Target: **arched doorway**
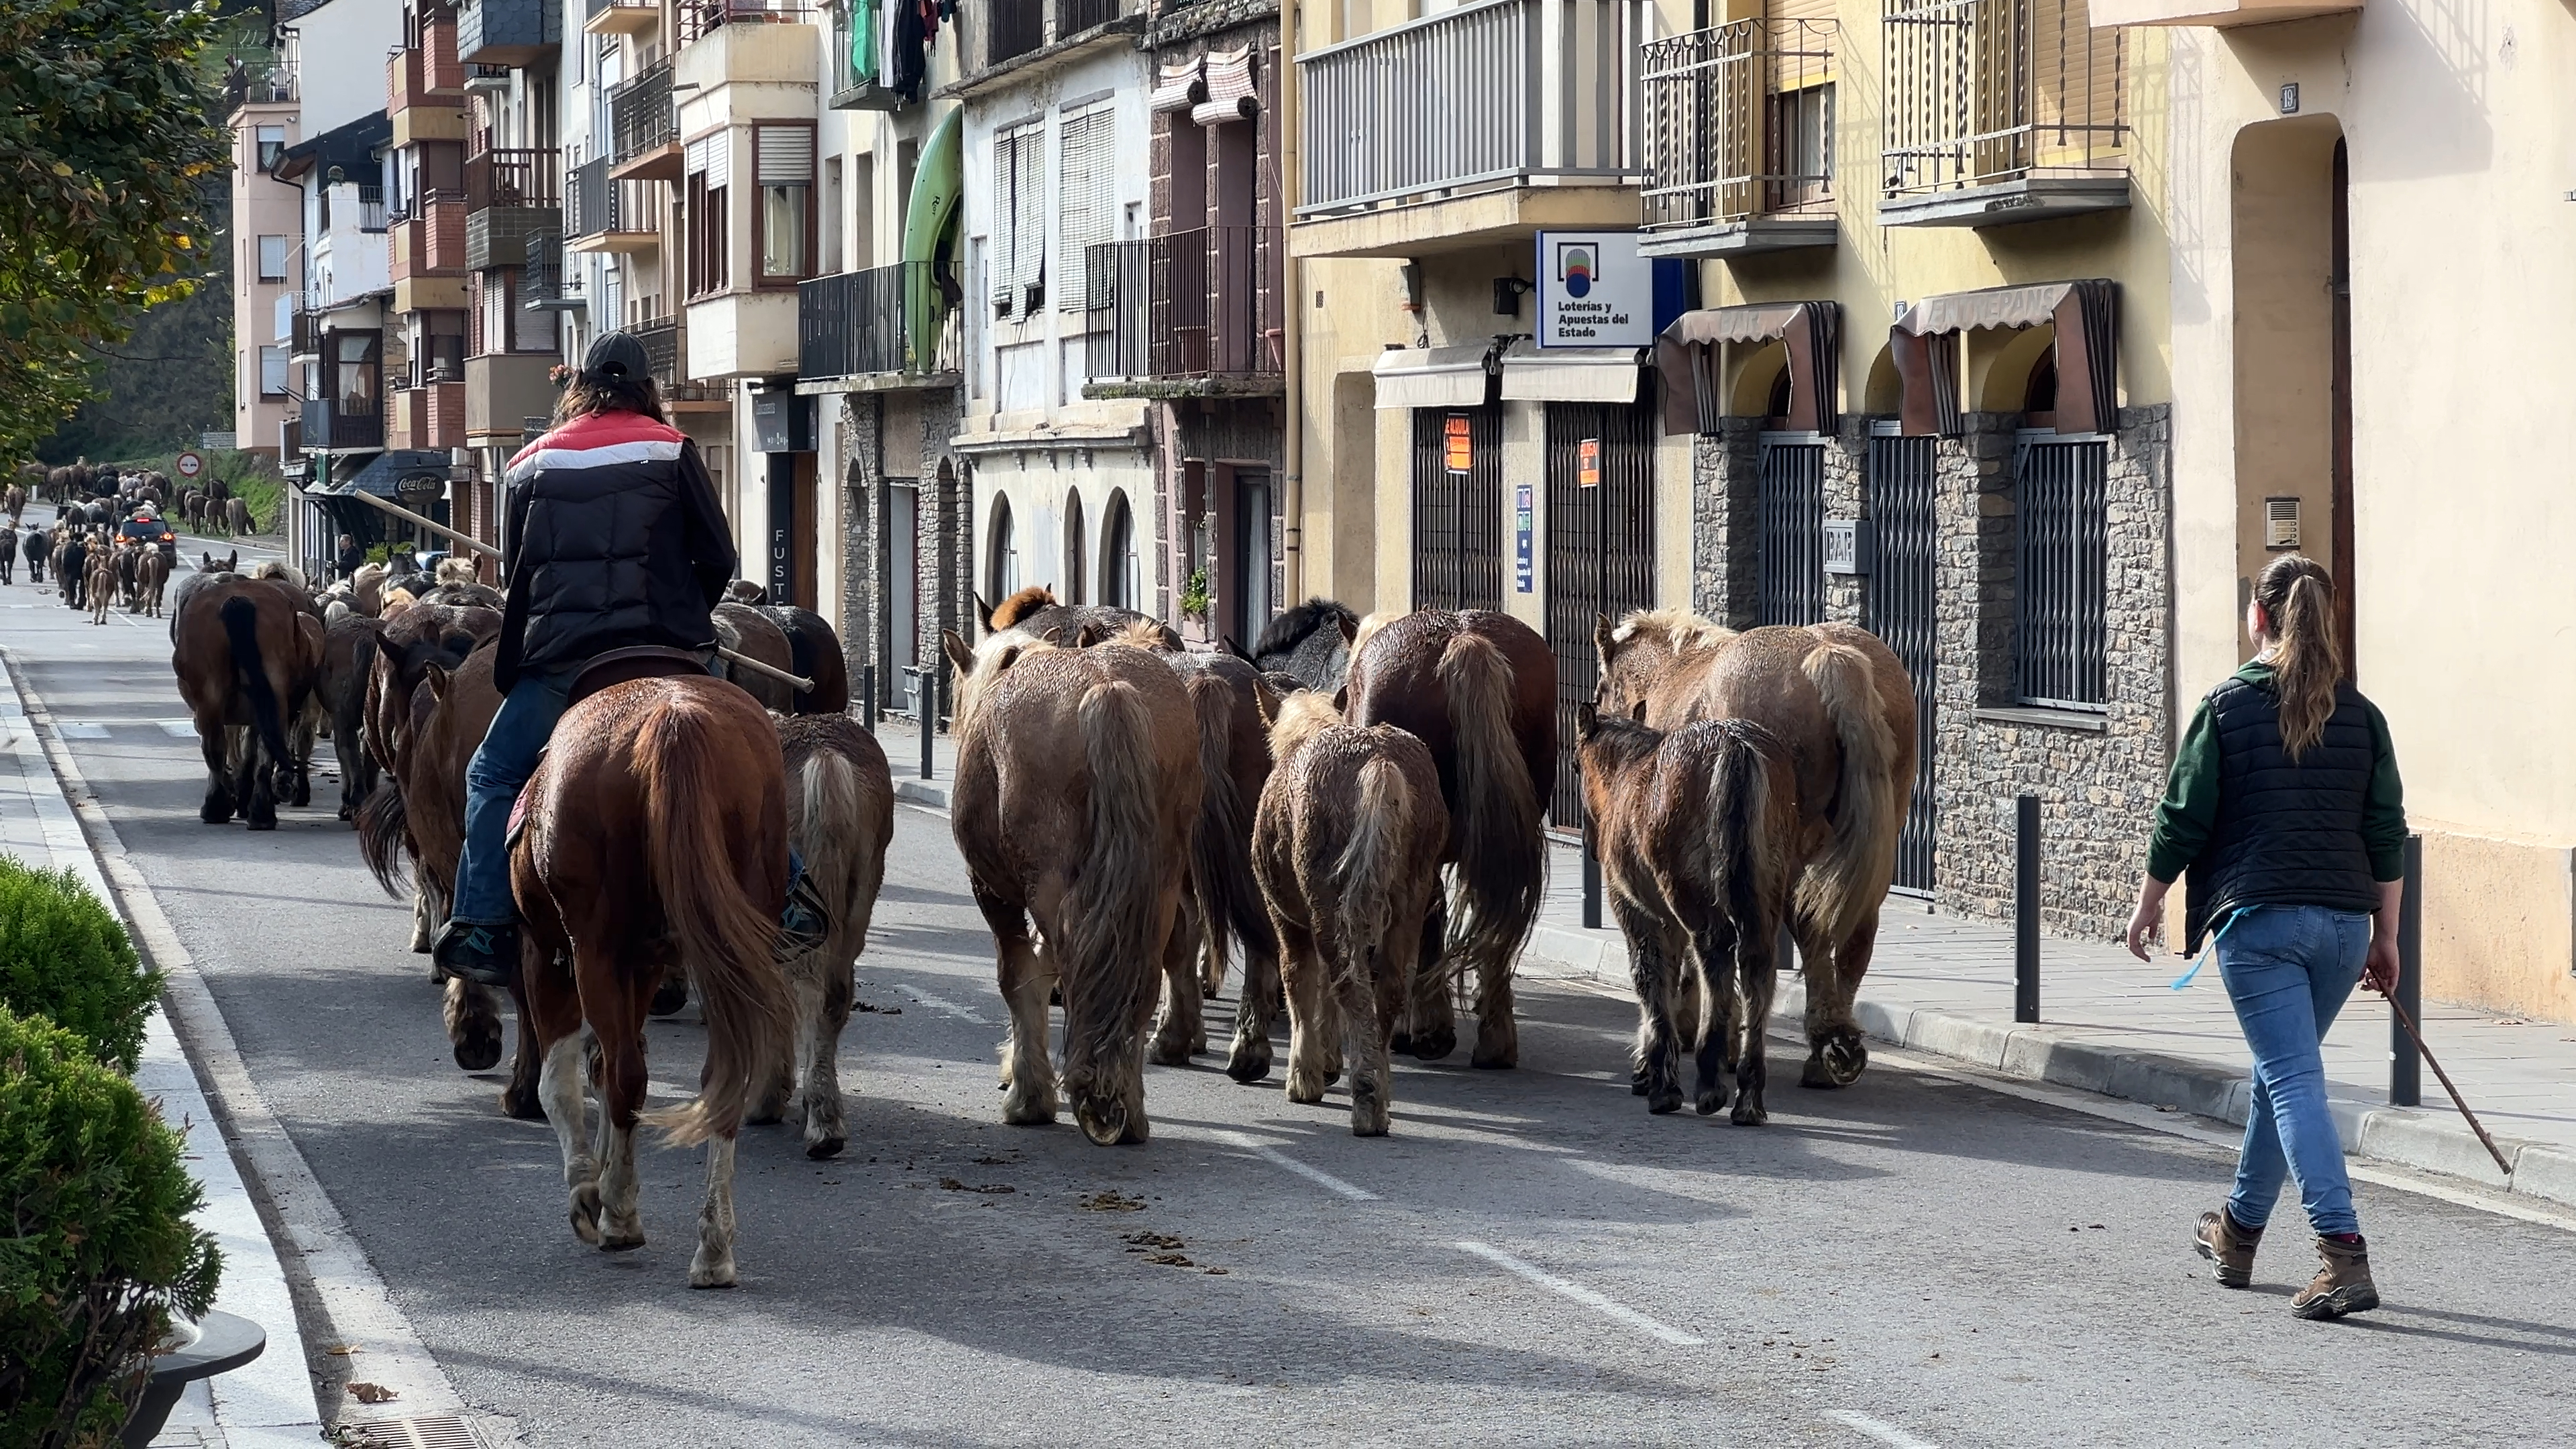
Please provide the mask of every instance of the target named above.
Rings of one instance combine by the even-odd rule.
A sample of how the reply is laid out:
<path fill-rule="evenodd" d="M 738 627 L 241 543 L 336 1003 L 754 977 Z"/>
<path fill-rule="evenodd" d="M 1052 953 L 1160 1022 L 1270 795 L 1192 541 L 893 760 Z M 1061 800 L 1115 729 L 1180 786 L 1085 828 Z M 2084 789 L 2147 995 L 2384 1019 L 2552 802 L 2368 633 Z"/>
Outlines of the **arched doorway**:
<path fill-rule="evenodd" d="M 1112 490 L 1104 509 L 1103 541 L 1100 553 L 1100 602 L 1105 605 L 1141 611 L 1141 591 L 1135 551 L 1133 515 L 1123 490 Z"/>
<path fill-rule="evenodd" d="M 1063 602 L 1077 606 L 1086 602 L 1086 527 L 1082 500 L 1078 490 L 1068 488 L 1064 506 L 1063 539 L 1064 553 L 1060 586 Z"/>
<path fill-rule="evenodd" d="M 987 530 L 986 603 L 996 605 L 1020 588 L 1020 574 L 1013 515 L 1008 496 L 996 493 Z"/>

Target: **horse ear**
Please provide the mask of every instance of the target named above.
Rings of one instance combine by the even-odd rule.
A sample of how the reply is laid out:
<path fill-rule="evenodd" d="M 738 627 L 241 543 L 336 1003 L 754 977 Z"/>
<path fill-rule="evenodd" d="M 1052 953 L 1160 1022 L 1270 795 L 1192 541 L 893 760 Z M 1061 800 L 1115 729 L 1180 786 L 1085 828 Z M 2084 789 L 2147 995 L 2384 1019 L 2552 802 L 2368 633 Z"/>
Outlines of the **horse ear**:
<path fill-rule="evenodd" d="M 237 571 L 239 557 L 237 548 L 228 555 L 225 567 L 227 571 Z"/>
<path fill-rule="evenodd" d="M 961 679 L 971 674 L 974 667 L 974 653 L 954 630 L 941 629 L 941 648 L 954 665 Z"/>
<path fill-rule="evenodd" d="M 1599 722 L 1597 710 L 1591 702 L 1578 703 L 1575 720 L 1577 738 L 1581 741 L 1588 741 L 1598 732 Z"/>
<path fill-rule="evenodd" d="M 1596 613 L 1594 640 L 1601 663 L 1606 668 L 1615 651 L 1615 632 L 1613 623 L 1606 614 Z"/>
<path fill-rule="evenodd" d="M 986 634 L 993 632 L 992 618 L 993 608 L 984 599 L 979 592 L 974 592 L 972 596 L 979 625 Z"/>
<path fill-rule="evenodd" d="M 441 704 L 445 702 L 450 675 L 445 667 L 435 662 L 426 666 L 424 673 L 424 681 L 429 688 L 434 700 Z"/>
<path fill-rule="evenodd" d="M 1103 637 L 1103 632 L 1098 624 L 1087 622 L 1080 626 L 1076 632 L 1072 648 L 1076 650 L 1087 650 L 1099 644 Z"/>
<path fill-rule="evenodd" d="M 1634 721 L 1641 724 L 1646 723 L 1647 702 L 1641 697 L 1633 703 L 1631 716 Z"/>
<path fill-rule="evenodd" d="M 1348 693 L 1347 684 L 1335 690 L 1333 697 L 1333 706 L 1336 714 L 1347 715 L 1348 705 Z"/>
<path fill-rule="evenodd" d="M 1346 645 L 1355 641 L 1359 625 L 1359 619 L 1356 614 L 1346 609 L 1337 609 L 1334 622 Z"/>

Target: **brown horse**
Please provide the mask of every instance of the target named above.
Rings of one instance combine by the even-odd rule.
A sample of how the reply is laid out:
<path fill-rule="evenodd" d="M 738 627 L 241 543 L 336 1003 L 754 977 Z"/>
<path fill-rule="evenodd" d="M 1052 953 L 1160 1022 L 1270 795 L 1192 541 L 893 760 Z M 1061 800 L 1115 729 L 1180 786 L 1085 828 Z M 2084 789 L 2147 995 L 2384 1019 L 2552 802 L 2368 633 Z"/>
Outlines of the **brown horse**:
<path fill-rule="evenodd" d="M 1450 826 L 1443 862 L 1456 865 L 1453 902 L 1435 904 L 1425 930 L 1409 1023 L 1409 1049 L 1421 1060 L 1438 1060 L 1456 1047 L 1456 1025 L 1446 985 L 1451 970 L 1473 970 L 1478 983 L 1478 1037 L 1472 1060 L 1477 1067 L 1510 1068 L 1518 1062 L 1510 979 L 1515 957 L 1535 921 L 1544 885 L 1543 805 L 1553 789 L 1557 759 L 1555 661 L 1545 641 L 1528 626 L 1500 612 L 1419 611 L 1359 632 L 1343 692 L 1353 726 L 1392 725 L 1420 739 L 1435 760 Z"/>
<path fill-rule="evenodd" d="M 841 1152 L 847 1139 L 837 1066 L 839 1039 L 854 1004 L 854 961 L 864 949 L 893 831 L 893 790 L 888 760 L 875 738 L 844 714 L 791 717 L 778 724 L 786 785 L 789 839 L 803 861 L 806 876 L 825 904 L 831 931 L 820 949 L 793 957 L 785 969 L 795 1004 L 795 1052 L 780 1056 L 776 1073 L 745 1119 L 756 1124 L 775 1122 L 792 1109 L 801 1116 L 805 1149 L 811 1158 L 828 1158 Z"/>
<path fill-rule="evenodd" d="M 1352 644 L 1360 621 L 1358 615 L 1340 602 L 1318 596 L 1284 611 L 1269 621 L 1249 651 L 1251 661 L 1260 669 L 1297 678 L 1303 687 L 1329 693 L 1340 688 L 1347 673 Z"/>
<path fill-rule="evenodd" d="M 163 615 L 165 592 L 171 566 L 170 560 L 159 547 L 146 548 L 137 563 L 137 591 L 140 608 L 148 617 L 158 618 Z"/>
<path fill-rule="evenodd" d="M 1187 691 L 1171 668 L 1151 654 L 1121 646 L 1066 650 L 1016 639 L 974 652 L 949 631 L 942 642 L 962 674 L 952 828 L 979 909 L 996 935 L 998 984 L 1013 1019 L 1004 1070 L 1007 1123 L 1051 1123 L 1057 1112 L 1056 1074 L 1048 1055 L 1049 995 L 1060 988 L 1066 1019 L 1063 1086 L 1086 1137 L 1101 1146 L 1147 1139 L 1142 1070 L 1143 1037 L 1155 1005 L 1156 974 L 1177 914 L 1202 788 L 1198 724 Z M 1031 920 L 1046 943 L 1042 956 L 1031 940 Z"/>
<path fill-rule="evenodd" d="M 275 585 L 231 575 L 210 575 L 189 593 L 172 621 L 174 667 L 180 693 L 195 722 L 210 780 L 199 818 L 210 824 L 227 824 L 238 808 L 254 831 L 275 829 L 277 772 L 295 769 L 286 733 L 289 722 L 303 707 L 318 670 L 318 656 L 310 656 L 292 604 Z M 248 730 L 235 755 L 229 731 Z"/>
<path fill-rule="evenodd" d="M 707 1187 L 688 1281 L 693 1288 L 735 1285 L 733 1186 L 736 1134 L 752 1091 L 770 1083 L 794 1024 L 789 986 L 772 954 L 788 883 L 788 811 L 779 737 L 767 713 L 738 687 L 703 673 L 616 683 L 572 702 L 526 789 L 526 826 L 511 854 L 514 890 L 526 927 L 521 951 L 528 1024 L 543 1060 L 539 1089 L 563 1155 L 571 1227 L 582 1240 L 610 1252 L 642 1247 L 634 1137 L 648 1088 L 642 1024 L 664 974 L 685 970 L 706 1013 L 706 1056 L 695 1101 L 651 1115 L 673 1145 L 707 1145 Z M 587 1129 L 588 1047 L 596 1043 L 602 1120 L 596 1153 Z"/>
<path fill-rule="evenodd" d="M 1648 611 L 1595 627 L 1603 667 L 1597 708 L 1670 732 L 1702 719 L 1752 719 L 1785 744 L 1796 764 L 1799 798 L 1831 824 L 1831 838 L 1803 865 L 1789 917 L 1807 985 L 1806 1027 L 1811 1049 L 1801 1084 L 1817 1088 L 1849 1085 L 1864 1070 L 1868 1051 L 1851 1007 L 1869 963 L 1916 766 L 1916 700 L 1900 660 L 1875 636 L 1849 625 L 1769 626 L 1735 634 L 1680 611 Z"/>
<path fill-rule="evenodd" d="M 117 600 L 119 572 L 119 555 L 125 551 L 94 548 L 89 552 L 85 583 L 85 599 L 94 625 L 104 625 L 112 606 Z"/>
<path fill-rule="evenodd" d="M 794 653 L 785 631 L 762 610 L 731 601 L 718 603 L 712 612 L 721 645 L 781 671 L 790 670 Z M 766 674 L 720 662 L 718 669 L 765 707 L 783 714 L 793 712 L 795 697 L 792 687 Z"/>
<path fill-rule="evenodd" d="M 1009 595 L 997 606 L 986 607 L 979 596 L 977 603 L 987 634 L 999 634 L 1015 629 L 1061 647 L 1074 647 L 1080 630 L 1089 625 L 1100 639 L 1118 635 L 1139 624 L 1155 629 L 1162 649 L 1178 654 L 1185 645 L 1177 631 L 1132 609 L 1107 605 L 1064 605 L 1046 586 L 1031 586 Z"/>
<path fill-rule="evenodd" d="M 837 635 L 827 621 L 813 611 L 799 607 L 761 605 L 756 609 L 780 628 L 790 647 L 790 672 L 814 682 L 814 690 L 794 692 L 792 712 L 799 715 L 838 715 L 847 712 L 851 700 L 849 667 Z"/>
<path fill-rule="evenodd" d="M 1792 753 L 1764 727 L 1743 719 L 1703 720 L 1669 734 L 1586 705 L 1578 708 L 1579 755 L 1587 808 L 1610 902 L 1628 946 L 1641 1013 L 1636 1058 L 1651 1113 L 1676 1111 L 1682 1102 L 1675 1006 L 1695 993 L 1707 1005 L 1697 1021 L 1695 1102 L 1701 1115 L 1713 1113 L 1728 1100 L 1722 1072 L 1732 1070 L 1737 1081 L 1732 1121 L 1741 1126 L 1767 1121 L 1765 1036 L 1777 972 L 1776 943 L 1797 874 L 1832 838 L 1831 824 L 1802 800 Z"/>
<path fill-rule="evenodd" d="M 1292 1033 L 1286 1096 L 1301 1104 L 1320 1101 L 1336 1057 L 1351 1065 L 1351 1130 L 1362 1137 L 1387 1133 L 1391 1106 L 1390 1044 L 1410 993 L 1450 831 L 1435 762 L 1420 740 L 1393 726 L 1345 726 L 1325 695 L 1308 690 L 1285 700 L 1270 734 L 1275 764 L 1258 807 L 1252 860 L 1279 938 Z"/>
<path fill-rule="evenodd" d="M 330 733 L 341 778 L 340 819 L 354 821 L 359 807 L 377 786 L 379 764 L 362 738 L 367 692 L 383 627 L 375 619 L 352 612 L 327 624 L 317 695 L 330 720 Z"/>

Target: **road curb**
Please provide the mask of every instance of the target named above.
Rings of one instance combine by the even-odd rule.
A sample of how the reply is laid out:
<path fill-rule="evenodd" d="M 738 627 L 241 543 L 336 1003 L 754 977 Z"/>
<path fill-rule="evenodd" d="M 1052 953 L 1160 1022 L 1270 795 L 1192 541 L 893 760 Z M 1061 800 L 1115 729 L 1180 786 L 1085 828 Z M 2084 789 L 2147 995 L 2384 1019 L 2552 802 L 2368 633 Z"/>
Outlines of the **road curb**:
<path fill-rule="evenodd" d="M 894 783 L 894 791 L 897 801 L 943 810 L 949 807 L 949 789 L 945 782 L 898 778 Z"/>
<path fill-rule="evenodd" d="M 1892 1006 L 1868 999 L 1865 988 L 1853 1014 L 1867 1036 L 1888 1044 L 1969 1063 L 2003 1075 L 2176 1110 L 2241 1128 L 2250 1110 L 2250 1082 L 2242 1071 L 2202 1061 L 2101 1043 L 2044 1025 L 2009 1024 L 1925 1008 Z M 2452 1177 L 2566 1207 L 2576 1207 L 2576 1152 L 2499 1135 L 2494 1140 L 2515 1169 L 2504 1173 L 2448 1104 L 2418 1108 L 2378 1107 L 2340 1100 L 2331 1104 L 2346 1153 L 2354 1158 Z M 1533 933 L 1520 973 L 1538 979 L 1572 979 L 1628 993 L 1626 952 L 1614 935 L 1541 924 Z M 1774 999 L 1773 1030 L 1803 1034 L 1804 981 L 1784 976 Z"/>

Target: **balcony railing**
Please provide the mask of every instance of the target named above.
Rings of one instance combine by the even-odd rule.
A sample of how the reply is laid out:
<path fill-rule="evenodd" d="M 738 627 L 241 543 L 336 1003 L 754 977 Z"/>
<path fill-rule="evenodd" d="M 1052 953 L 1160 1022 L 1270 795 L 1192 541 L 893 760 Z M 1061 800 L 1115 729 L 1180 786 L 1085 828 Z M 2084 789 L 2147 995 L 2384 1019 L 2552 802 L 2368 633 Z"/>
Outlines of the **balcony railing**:
<path fill-rule="evenodd" d="M 2042 176 L 2125 175 L 2129 124 L 2125 109 L 2125 34 L 2123 28 L 2092 29 L 2083 0 L 1888 0 L 1882 31 L 1885 50 L 1884 174 L 1888 198 L 1920 196 Z"/>
<path fill-rule="evenodd" d="M 554 208 L 560 204 L 557 153 L 554 148 L 491 148 L 467 155 L 464 164 L 464 191 L 468 214 L 496 207 Z"/>
<path fill-rule="evenodd" d="M 619 181 L 610 174 L 612 158 L 598 157 L 575 168 L 565 192 L 564 235 L 569 238 L 658 233 L 661 217 L 655 194 L 659 186 Z"/>
<path fill-rule="evenodd" d="M 626 329 L 642 346 L 665 402 L 715 402 L 729 400 L 729 385 L 723 382 L 701 383 L 688 381 L 685 375 L 685 331 L 681 314 L 674 313 L 630 325 Z"/>
<path fill-rule="evenodd" d="M 827 100 L 831 109 L 892 111 L 903 103 L 888 83 L 889 57 L 879 45 L 874 74 L 861 78 L 851 60 L 851 5 L 845 0 L 831 8 L 831 30 L 827 49 L 831 60 L 832 85 Z"/>
<path fill-rule="evenodd" d="M 609 104 L 613 145 L 612 164 L 617 166 L 677 141 L 677 117 L 673 102 L 671 62 L 664 58 L 610 91 Z"/>
<path fill-rule="evenodd" d="M 1460 188 L 1533 182 L 1619 184 L 1635 179 L 1637 112 L 1634 63 L 1648 14 L 1641 0 L 1482 0 L 1473 4 L 1306 54 L 1297 59 L 1305 101 L 1304 214 Z"/>
<path fill-rule="evenodd" d="M 955 310 L 926 261 L 895 264 L 806 281 L 799 286 L 799 376 L 808 379 L 857 377 L 888 374 L 928 375 L 958 370 Z M 927 309 L 930 316 L 918 339 L 913 324 Z M 917 355 L 926 341 L 930 356 Z"/>
<path fill-rule="evenodd" d="M 1644 192 L 1649 227 L 1690 227 L 1737 222 L 1759 214 L 1830 211 L 1834 24 L 1824 21 L 1750 19 L 1649 43 L 1643 52 L 1647 180 Z"/>
<path fill-rule="evenodd" d="M 749 23 L 813 23 L 817 18 L 816 10 L 798 0 L 679 0 L 680 43 L 686 46 L 729 25 Z"/>
<path fill-rule="evenodd" d="M 342 399 L 309 399 L 303 404 L 301 438 L 304 448 L 336 451 L 374 449 L 384 446 L 384 417 L 376 399 L 354 397 Z"/>
<path fill-rule="evenodd" d="M 649 35 L 659 27 L 660 0 L 587 0 L 585 12 L 585 31 L 596 34 L 617 33 Z"/>
<path fill-rule="evenodd" d="M 531 311 L 586 310 L 588 303 L 583 284 L 584 274 L 578 264 L 567 267 L 568 256 L 559 237 L 543 236 L 529 239 L 520 291 L 521 308 Z"/>
<path fill-rule="evenodd" d="M 985 32 L 981 68 L 988 69 L 1040 49 L 1045 43 L 1045 0 L 991 0 L 982 11 Z"/>
<path fill-rule="evenodd" d="M 1281 374 L 1281 318 L 1275 233 L 1253 226 L 1223 226 L 1091 246 L 1086 259 L 1087 312 L 1086 371 L 1093 379 L 1257 378 Z"/>

